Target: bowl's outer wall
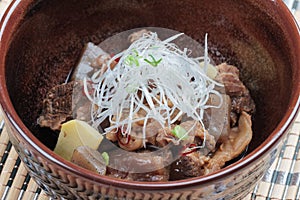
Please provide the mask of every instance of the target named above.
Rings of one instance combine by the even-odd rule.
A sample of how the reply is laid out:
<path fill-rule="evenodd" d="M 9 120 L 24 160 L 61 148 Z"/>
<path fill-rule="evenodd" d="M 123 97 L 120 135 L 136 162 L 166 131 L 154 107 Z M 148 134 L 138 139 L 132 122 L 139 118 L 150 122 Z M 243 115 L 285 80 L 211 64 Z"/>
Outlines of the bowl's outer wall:
<path fill-rule="evenodd" d="M 19 4 L 12 14 L 11 20 L 6 24 L 6 29 L 1 29 L 2 38 L 0 46 L 1 84 L 1 101 L 9 127 L 11 139 L 19 154 L 34 178 L 51 196 L 78 197 L 97 196 L 99 193 L 110 196 L 143 198 L 147 199 L 147 195 L 158 197 L 162 195 L 171 195 L 183 199 L 187 197 L 198 199 L 198 197 L 213 199 L 224 197 L 228 199 L 238 198 L 247 194 L 273 161 L 287 133 L 287 127 L 291 122 L 292 117 L 288 119 L 287 114 L 295 113 L 296 102 L 299 95 L 299 59 L 296 52 L 300 52 L 299 43 L 299 33 L 287 9 L 281 1 L 225 0 L 149 1 L 130 0 L 126 1 L 113 0 L 107 1 L 92 0 L 86 1 L 67 0 L 37 1 L 26 0 L 21 2 L 13 1 Z M 54 135 L 38 128 L 35 123 L 41 108 L 41 100 L 49 88 L 64 81 L 69 71 L 77 62 L 84 44 L 89 41 L 98 43 L 117 32 L 143 26 L 163 27 L 181 31 L 203 43 L 205 33 L 209 33 L 209 44 L 210 52 L 216 63 L 227 62 L 239 67 L 242 79 L 250 89 L 257 106 L 257 111 L 254 117 L 254 137 L 250 147 L 251 153 L 246 161 L 235 164 L 228 170 L 221 171 L 218 179 L 205 177 L 190 181 L 189 187 L 174 187 L 169 190 L 162 184 L 163 191 L 155 192 L 138 190 L 136 184 L 131 184 L 133 189 L 122 189 L 124 185 L 111 182 L 113 186 L 107 185 L 108 179 L 95 177 L 90 173 L 71 164 L 67 166 L 65 162 L 60 161 L 61 166 L 57 166 L 57 157 L 35 139 L 28 131 L 25 125 L 48 147 L 53 148 L 56 140 Z M 11 100 L 24 125 L 12 110 Z M 82 171 L 90 175 L 85 178 L 81 176 Z M 254 159 L 254 155 L 262 154 L 258 159 Z M 251 165 L 242 164 L 251 161 Z M 5 94 L 9 91 L 10 99 Z M 288 120 L 286 124 L 280 119 Z M 43 150 L 49 154 L 43 155 Z M 159 188 L 153 185 L 153 190 Z M 277 131 L 272 133 L 275 127 Z"/>

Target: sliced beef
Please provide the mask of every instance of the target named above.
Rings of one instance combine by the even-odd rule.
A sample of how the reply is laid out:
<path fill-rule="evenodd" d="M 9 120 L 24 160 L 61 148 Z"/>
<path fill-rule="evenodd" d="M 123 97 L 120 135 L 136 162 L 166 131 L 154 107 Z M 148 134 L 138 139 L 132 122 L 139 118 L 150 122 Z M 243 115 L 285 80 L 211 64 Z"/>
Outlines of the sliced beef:
<path fill-rule="evenodd" d="M 167 128 L 169 127 L 164 127 L 166 128 L 160 129 L 159 128 L 158 133 L 155 139 L 156 139 L 156 140 L 155 144 L 159 147 L 164 147 L 168 145 L 170 143 L 176 143 L 176 139 L 174 135 L 172 134 L 171 129 Z"/>
<path fill-rule="evenodd" d="M 220 169 L 224 166 L 226 162 L 231 160 L 237 157 L 238 156 L 246 149 L 252 138 L 252 130 L 251 128 L 252 124 L 251 120 L 251 116 L 245 112 L 242 112 L 239 119 L 238 123 L 238 127 L 236 127 L 232 128 L 228 137 L 226 141 L 225 139 L 212 157 L 208 162 L 208 163 L 205 167 L 205 174 L 207 174 L 211 173 Z"/>
<path fill-rule="evenodd" d="M 156 138 L 158 134 L 160 129 L 162 129 L 162 127 L 160 123 L 158 121 L 154 120 L 153 121 L 147 124 L 146 129 L 147 139 L 147 143 L 149 143 L 153 145 L 156 145 Z"/>
<path fill-rule="evenodd" d="M 251 116 L 245 112 L 242 112 L 238 122 L 238 126 L 231 129 L 228 135 L 226 140 L 217 148 L 216 152 L 205 155 L 200 151 L 197 151 L 190 153 L 185 154 L 182 156 L 171 165 L 170 172 L 170 180 L 177 180 L 204 175 L 214 172 L 222 168 L 225 164 L 227 162 L 235 158 L 241 154 L 247 147 L 252 138 L 251 120 Z"/>
<path fill-rule="evenodd" d="M 188 132 L 188 134 L 187 138 L 183 139 L 182 142 L 186 144 L 193 144 L 202 145 L 202 144 L 205 138 L 205 148 L 209 150 L 210 151 L 216 148 L 215 147 L 216 142 L 214 136 L 210 135 L 206 130 L 205 133 L 200 123 L 193 120 L 189 120 L 184 122 L 179 125 Z M 176 144 L 174 145 L 179 145 L 178 138 L 175 137 L 170 128 L 166 127 L 158 130 L 158 134 L 156 136 L 156 145 L 159 147 L 163 147 L 171 143 Z"/>
<path fill-rule="evenodd" d="M 69 82 L 71 83 L 61 84 L 63 85 L 58 85 L 49 90 L 44 100 L 43 101 L 43 109 L 41 114 L 37 121 L 38 124 L 42 127 L 49 127 L 53 130 L 60 130 L 61 126 L 62 123 L 72 118 L 72 98 L 73 88 L 76 83 L 74 82 Z"/>
<path fill-rule="evenodd" d="M 142 34 L 147 34 L 151 32 L 145 29 L 141 29 L 141 30 L 134 32 L 133 33 L 129 35 L 128 39 L 130 43 L 132 43 L 136 41 L 142 37 L 144 35 Z"/>
<path fill-rule="evenodd" d="M 42 112 L 40 116 L 36 122 L 42 127 L 47 127 L 53 130 L 60 130 L 62 123 L 74 118 L 85 121 L 89 121 L 90 119 L 91 108 L 91 104 L 85 95 L 83 88 L 83 83 L 79 81 L 74 81 L 62 84 L 54 87 L 50 89 L 43 101 L 43 107 Z"/>
<path fill-rule="evenodd" d="M 250 95 L 249 91 L 240 79 L 239 74 L 239 70 L 234 66 L 224 63 L 221 64 L 217 66 L 218 72 L 218 76 L 217 74 L 216 80 L 224 84 L 225 88 L 225 92 L 231 97 L 232 105 L 231 104 L 232 112 L 236 114 L 231 114 L 232 118 L 231 121 L 233 126 L 237 120 L 239 114 L 243 111 L 244 111 L 250 114 L 253 114 L 255 110 L 255 105 L 253 100 Z"/>
<path fill-rule="evenodd" d="M 107 54 L 103 54 L 105 55 L 100 55 L 96 58 L 92 64 L 93 67 L 96 68 L 100 68 L 100 72 L 99 76 L 101 76 L 107 71 L 108 67 L 107 63 L 108 63 L 111 58 L 111 56 Z M 112 61 L 110 64 L 109 68 L 112 70 L 117 64 L 117 62 L 116 61 Z"/>
<path fill-rule="evenodd" d="M 234 69 L 238 69 L 234 66 L 225 64 L 225 63 L 222 64 L 217 66 L 218 72 L 217 76 L 215 79 L 221 83 L 223 83 L 225 87 L 226 94 L 227 94 L 232 97 L 233 96 L 240 96 L 247 92 L 247 90 L 243 83 L 240 81 L 239 76 L 239 71 L 237 70 L 232 70 Z"/>
<path fill-rule="evenodd" d="M 117 134 L 117 139 L 119 146 L 123 149 L 127 151 L 134 151 L 139 149 L 143 147 L 143 140 L 142 131 L 142 127 L 135 124 L 134 123 L 131 129 L 130 135 L 123 134 L 121 129 L 118 130 L 116 134 Z M 126 127 L 124 127 L 125 130 L 123 130 L 123 133 L 126 129 Z"/>
<path fill-rule="evenodd" d="M 122 133 L 121 129 L 116 130 L 112 130 L 106 133 L 106 138 L 111 141 L 114 142 L 118 142 L 119 146 L 123 149 L 129 151 L 134 151 L 139 149 L 143 147 L 144 143 L 143 138 L 143 123 L 139 123 L 137 122 L 132 124 L 130 135 L 122 134 Z M 156 138 L 158 134 L 160 129 L 162 129 L 160 124 L 157 121 L 153 120 L 153 121 L 146 125 L 146 136 L 145 143 L 150 143 L 148 144 L 156 145 Z M 122 129 L 126 130 L 126 126 Z"/>
<path fill-rule="evenodd" d="M 210 152 L 215 150 L 216 141 L 214 137 L 215 136 L 210 135 L 206 129 L 204 132 L 204 130 L 200 123 L 193 120 L 189 120 L 191 121 L 187 121 L 180 124 L 180 126 L 189 132 L 189 136 L 190 136 L 188 143 L 189 144 L 196 144 L 194 145 L 199 146 L 203 145 L 203 142 L 205 142 L 204 146 L 201 150 L 205 155 L 209 153 Z"/>
<path fill-rule="evenodd" d="M 172 163 L 170 170 L 170 180 L 179 180 L 204 175 L 205 172 L 204 167 L 207 162 L 208 162 L 209 158 L 208 156 L 204 156 L 199 152 L 197 151 L 183 156 L 179 158 L 179 159 Z"/>
<path fill-rule="evenodd" d="M 253 114 L 255 110 L 255 106 L 254 102 L 249 93 L 249 92 L 247 93 L 243 93 L 243 95 L 242 96 L 234 97 L 233 95 L 232 100 L 232 111 L 233 111 L 239 114 L 243 111 L 244 111 L 250 114 Z"/>

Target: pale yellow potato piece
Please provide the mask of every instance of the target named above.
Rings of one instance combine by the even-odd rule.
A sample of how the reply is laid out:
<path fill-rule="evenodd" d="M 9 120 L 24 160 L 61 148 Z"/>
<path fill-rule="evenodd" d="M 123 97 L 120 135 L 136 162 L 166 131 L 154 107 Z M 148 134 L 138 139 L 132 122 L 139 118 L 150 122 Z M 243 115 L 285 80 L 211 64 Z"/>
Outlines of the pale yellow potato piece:
<path fill-rule="evenodd" d="M 103 136 L 96 130 L 87 123 L 86 122 L 75 119 L 67 122 L 62 125 L 61 131 L 59 135 L 58 141 L 54 150 L 55 153 L 66 159 L 70 161 L 74 150 L 78 147 L 81 146 L 87 146 L 91 148 L 97 150 L 103 138 Z"/>

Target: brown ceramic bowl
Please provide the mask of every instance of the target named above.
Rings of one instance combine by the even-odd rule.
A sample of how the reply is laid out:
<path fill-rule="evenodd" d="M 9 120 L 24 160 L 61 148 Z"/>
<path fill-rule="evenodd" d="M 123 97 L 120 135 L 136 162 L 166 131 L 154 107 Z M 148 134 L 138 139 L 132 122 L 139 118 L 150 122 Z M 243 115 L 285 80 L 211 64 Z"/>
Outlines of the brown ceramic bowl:
<path fill-rule="evenodd" d="M 282 1 L 258 0 L 183 0 L 87 0 L 83 1 L 71 0 L 28 0 L 18 1 L 14 0 L 1 22 L 0 35 L 0 100 L 8 128 L 11 141 L 31 175 L 42 188 L 53 198 L 63 197 L 67 199 L 98 199 L 102 197 L 111 197 L 122 199 L 241 199 L 251 191 L 272 163 L 278 154 L 299 108 L 300 74 L 300 43 L 299 30 L 291 14 Z M 134 28 L 147 26 L 168 28 L 183 32 L 202 43 L 204 34 L 209 32 L 209 44 L 210 52 L 216 63 L 226 62 L 238 66 L 241 72 L 241 77 L 249 89 L 256 103 L 257 111 L 253 118 L 254 137 L 250 145 L 247 156 L 231 165 L 211 175 L 178 181 L 155 183 L 123 181 L 97 175 L 64 160 L 51 151 L 57 139 L 50 133 L 36 125 L 36 120 L 41 108 L 41 100 L 49 88 L 64 81 L 69 71 L 78 60 L 84 44 L 90 41 L 97 43 L 118 32 Z"/>

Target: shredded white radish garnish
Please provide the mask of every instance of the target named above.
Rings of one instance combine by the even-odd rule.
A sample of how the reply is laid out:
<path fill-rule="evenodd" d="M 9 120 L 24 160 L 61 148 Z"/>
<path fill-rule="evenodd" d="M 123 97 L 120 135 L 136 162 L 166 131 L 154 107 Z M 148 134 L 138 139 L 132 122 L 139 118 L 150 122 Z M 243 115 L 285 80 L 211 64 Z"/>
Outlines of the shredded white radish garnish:
<path fill-rule="evenodd" d="M 210 62 L 207 51 L 207 35 L 205 38 L 205 56 L 191 59 L 188 55 L 189 50 L 185 48 L 184 50 L 179 49 L 172 41 L 181 36 L 182 34 L 175 35 L 163 41 L 159 39 L 156 33 L 149 32 L 131 44 L 128 49 L 114 56 L 106 63 L 108 67 L 115 60 L 119 59 L 118 64 L 112 69 L 109 67 L 102 75 L 100 70 L 93 75 L 91 79 L 95 91 L 92 97 L 89 95 L 86 78 L 84 82 L 85 86 L 85 93 L 94 105 L 92 111 L 92 118 L 93 126 L 98 128 L 105 119 L 109 119 L 111 125 L 105 131 L 109 131 L 121 129 L 123 134 L 130 134 L 132 125 L 139 121 L 143 121 L 143 139 L 146 140 L 146 125 L 151 121 L 156 120 L 163 127 L 169 127 L 184 115 L 200 122 L 204 129 L 204 125 L 202 121 L 205 108 L 218 107 L 207 104 L 210 94 L 216 94 L 219 98 L 222 105 L 222 97 L 220 93 L 214 89 L 216 85 L 223 86 L 208 76 L 206 71 L 210 66 Z M 145 113 L 142 117 L 139 113 Z"/>

